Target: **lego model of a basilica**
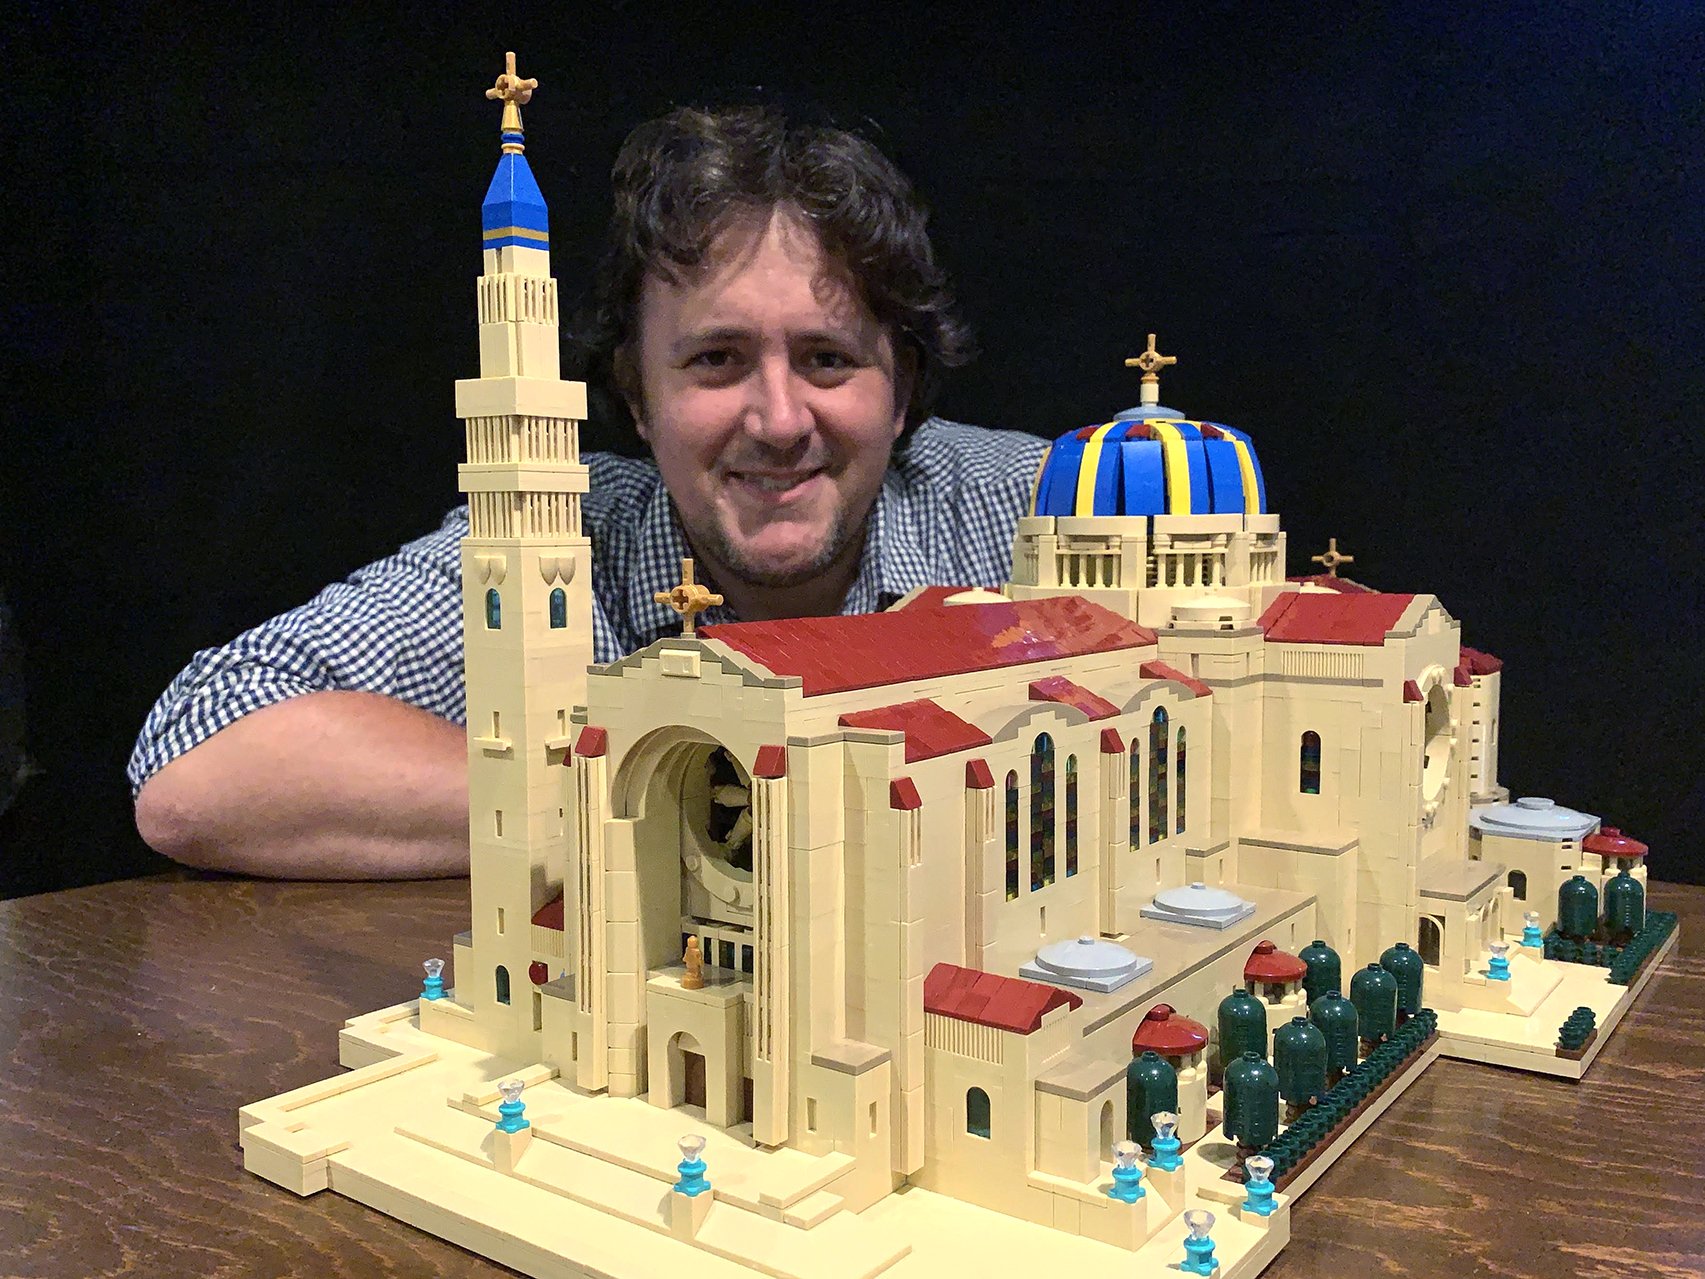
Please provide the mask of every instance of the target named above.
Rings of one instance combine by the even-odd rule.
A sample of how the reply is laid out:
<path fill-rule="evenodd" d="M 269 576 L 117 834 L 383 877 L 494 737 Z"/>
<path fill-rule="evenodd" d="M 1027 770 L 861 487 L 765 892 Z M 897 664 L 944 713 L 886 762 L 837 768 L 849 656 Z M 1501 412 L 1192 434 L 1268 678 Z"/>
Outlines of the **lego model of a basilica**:
<path fill-rule="evenodd" d="M 1152 338 L 1137 406 L 1055 440 L 1015 536 L 1011 581 L 921 589 L 885 613 L 692 628 L 696 589 L 682 585 L 683 632 L 605 666 L 592 665 L 589 543 L 580 530 L 582 385 L 561 380 L 545 209 L 506 102 L 502 157 L 484 205 L 484 273 L 478 283 L 480 377 L 456 383 L 457 413 L 466 423 L 470 534 L 463 547 L 473 921 L 454 944 L 453 991 L 418 1003 L 418 1034 L 472 1048 L 584 1098 L 631 1098 L 690 1130 L 719 1132 L 752 1149 L 818 1157 L 838 1212 L 861 1213 L 904 1185 L 1133 1250 L 1158 1231 L 1175 1184 L 1151 1168 L 1149 1219 L 1107 1192 L 1118 1143 L 1146 1128 L 1127 1083 L 1133 1054 L 1153 1049 L 1176 1075 L 1177 1138 L 1200 1145 L 1220 1119 L 1220 1001 L 1240 986 L 1265 1005 L 1268 1041 L 1307 1007 L 1302 952 L 1330 948 L 1348 980 L 1399 942 L 1414 952 L 1448 1052 L 1453 1017 L 1508 1026 L 1506 1050 L 1463 1053 L 1546 1069 L 1559 1023 L 1582 999 L 1523 933 L 1554 924 L 1560 890 L 1581 874 L 1600 892 L 1624 869 L 1643 882 L 1642 846 L 1559 804 L 1509 799 L 1498 778 L 1500 662 L 1464 644 L 1460 624 L 1433 595 L 1373 591 L 1329 572 L 1287 579 L 1285 537 L 1249 435 L 1161 406 Z"/>

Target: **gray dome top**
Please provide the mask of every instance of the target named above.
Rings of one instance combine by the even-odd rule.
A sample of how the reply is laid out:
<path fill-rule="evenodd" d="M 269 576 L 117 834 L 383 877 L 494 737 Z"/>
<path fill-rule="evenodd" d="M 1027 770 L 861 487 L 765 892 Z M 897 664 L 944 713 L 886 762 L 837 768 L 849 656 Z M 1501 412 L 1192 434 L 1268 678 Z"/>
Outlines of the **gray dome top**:
<path fill-rule="evenodd" d="M 1522 797 L 1511 803 L 1497 804 L 1474 810 L 1470 815 L 1470 824 L 1483 833 L 1548 842 L 1582 838 L 1598 827 L 1601 821 L 1598 817 L 1558 805 L 1552 799 L 1539 797 Z"/>

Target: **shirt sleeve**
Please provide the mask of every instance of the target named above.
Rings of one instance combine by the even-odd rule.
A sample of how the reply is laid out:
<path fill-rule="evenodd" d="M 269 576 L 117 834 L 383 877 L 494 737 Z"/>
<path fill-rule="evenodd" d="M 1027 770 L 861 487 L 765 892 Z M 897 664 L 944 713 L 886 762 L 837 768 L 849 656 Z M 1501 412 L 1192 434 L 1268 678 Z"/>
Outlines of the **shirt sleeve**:
<path fill-rule="evenodd" d="M 321 591 L 313 600 L 255 627 L 221 647 L 202 650 L 170 684 L 147 716 L 127 767 L 133 796 L 153 772 L 254 710 L 309 692 L 335 690 L 366 691 L 388 695 L 457 723 L 465 722 L 459 544 L 468 527 L 465 507 L 449 514 L 439 529 Z"/>

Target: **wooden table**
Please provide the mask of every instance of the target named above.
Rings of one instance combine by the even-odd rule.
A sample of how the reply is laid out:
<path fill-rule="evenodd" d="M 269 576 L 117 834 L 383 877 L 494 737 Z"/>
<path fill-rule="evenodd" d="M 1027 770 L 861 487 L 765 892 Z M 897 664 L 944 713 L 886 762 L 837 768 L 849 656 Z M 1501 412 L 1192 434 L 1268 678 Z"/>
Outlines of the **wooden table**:
<path fill-rule="evenodd" d="M 421 958 L 448 953 L 450 936 L 468 926 L 467 882 L 355 885 L 270 884 L 173 875 L 0 903 L 0 1044 L 6 1064 L 0 1104 L 0 1276 L 487 1276 L 509 1272 L 328 1192 L 304 1201 L 243 1171 L 237 1141 L 238 1106 L 333 1074 L 342 1019 L 418 994 Z M 1705 889 L 1657 885 L 1652 904 L 1682 914 L 1683 942 L 1580 1085 L 1445 1060 L 1430 1069 L 1294 1209 L 1292 1242 L 1266 1273 L 1272 1279 L 1381 1276 L 1545 1276 L 1549 1279 L 1705 1275 Z"/>

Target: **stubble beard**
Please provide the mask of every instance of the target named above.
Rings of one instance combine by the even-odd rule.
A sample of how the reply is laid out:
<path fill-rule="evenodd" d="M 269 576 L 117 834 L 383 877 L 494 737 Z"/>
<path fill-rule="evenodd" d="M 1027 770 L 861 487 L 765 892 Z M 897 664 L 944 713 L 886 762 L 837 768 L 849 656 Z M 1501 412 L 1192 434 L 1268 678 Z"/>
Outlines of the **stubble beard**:
<path fill-rule="evenodd" d="M 851 541 L 851 531 L 844 506 L 838 506 L 817 552 L 804 564 L 789 569 L 777 569 L 769 566 L 749 554 L 729 537 L 719 521 L 712 521 L 709 528 L 691 537 L 696 547 L 726 573 L 747 585 L 767 589 L 783 589 L 801 586 L 821 576 L 846 552 Z"/>

